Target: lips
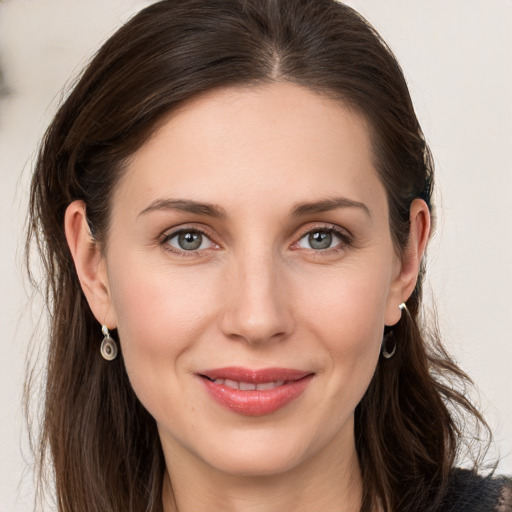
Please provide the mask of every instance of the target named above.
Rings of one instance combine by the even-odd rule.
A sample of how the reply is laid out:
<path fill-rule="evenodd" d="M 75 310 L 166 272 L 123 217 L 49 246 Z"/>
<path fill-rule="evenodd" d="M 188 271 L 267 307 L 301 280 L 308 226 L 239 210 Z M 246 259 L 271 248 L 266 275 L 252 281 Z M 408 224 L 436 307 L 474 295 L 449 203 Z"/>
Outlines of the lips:
<path fill-rule="evenodd" d="M 269 368 L 258 370 L 254 370 L 238 367 L 230 367 L 205 371 L 199 374 L 209 395 L 218 403 L 236 413 L 249 416 L 260 416 L 272 413 L 282 408 L 300 396 L 305 390 L 313 377 L 313 373 L 293 369 L 277 368 Z"/>

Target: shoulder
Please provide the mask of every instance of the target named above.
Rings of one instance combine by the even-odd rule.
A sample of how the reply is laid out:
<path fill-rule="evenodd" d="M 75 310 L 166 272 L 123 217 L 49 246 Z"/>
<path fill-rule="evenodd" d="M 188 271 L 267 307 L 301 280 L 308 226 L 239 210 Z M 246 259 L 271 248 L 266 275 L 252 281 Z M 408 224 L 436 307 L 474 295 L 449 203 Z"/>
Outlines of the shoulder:
<path fill-rule="evenodd" d="M 446 497 L 440 511 L 443 512 L 512 512 L 512 479 L 501 476 L 483 476 L 473 471 L 460 469 L 454 469 L 449 483 Z"/>

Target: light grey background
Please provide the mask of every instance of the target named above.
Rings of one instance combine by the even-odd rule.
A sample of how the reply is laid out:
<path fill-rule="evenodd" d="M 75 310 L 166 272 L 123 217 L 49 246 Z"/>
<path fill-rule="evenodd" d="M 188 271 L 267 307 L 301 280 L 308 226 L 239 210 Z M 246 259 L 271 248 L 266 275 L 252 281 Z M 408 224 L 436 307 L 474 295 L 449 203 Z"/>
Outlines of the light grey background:
<path fill-rule="evenodd" d="M 348 3 L 358 9 L 374 24 L 398 56 L 408 80 L 417 111 L 437 162 L 438 228 L 428 252 L 428 283 L 436 302 L 445 341 L 461 366 L 471 375 L 479 387 L 481 404 L 495 430 L 496 446 L 503 458 L 499 470 L 512 473 L 512 367 L 512 20 L 512 0 L 352 0 Z M 21 407 L 21 398 L 26 348 L 40 313 L 40 301 L 30 301 L 31 290 L 22 279 L 23 224 L 26 218 L 28 183 L 37 142 L 55 110 L 65 86 L 109 34 L 132 13 L 150 2 L 127 0 L 0 0 L 0 62 L 4 72 L 4 97 L 0 102 L 0 487 L 0 512 L 23 512 L 31 509 L 33 491 L 30 459 Z"/>

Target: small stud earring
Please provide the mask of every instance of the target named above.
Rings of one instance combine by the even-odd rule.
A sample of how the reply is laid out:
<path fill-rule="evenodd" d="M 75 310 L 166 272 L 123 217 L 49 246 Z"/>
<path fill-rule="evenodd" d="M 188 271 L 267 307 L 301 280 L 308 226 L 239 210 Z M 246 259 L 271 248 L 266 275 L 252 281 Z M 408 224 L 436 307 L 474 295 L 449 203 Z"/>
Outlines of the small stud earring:
<path fill-rule="evenodd" d="M 398 306 L 400 310 L 407 310 L 407 306 L 406 306 L 405 302 L 403 302 Z"/>
<path fill-rule="evenodd" d="M 102 332 L 104 336 L 102 343 L 101 342 L 100 352 L 102 356 L 105 360 L 110 361 L 114 360 L 117 356 L 118 352 L 118 348 L 116 342 L 112 338 L 106 325 L 102 325 Z"/>

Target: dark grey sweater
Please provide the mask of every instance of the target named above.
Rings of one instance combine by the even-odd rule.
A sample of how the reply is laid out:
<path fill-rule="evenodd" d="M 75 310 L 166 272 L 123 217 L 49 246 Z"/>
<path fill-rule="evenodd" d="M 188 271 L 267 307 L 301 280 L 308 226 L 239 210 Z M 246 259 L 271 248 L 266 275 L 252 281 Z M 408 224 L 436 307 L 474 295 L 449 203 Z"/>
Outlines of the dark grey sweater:
<path fill-rule="evenodd" d="M 453 476 L 449 486 L 447 495 L 439 512 L 512 512 L 512 479 L 505 477 L 485 477 L 468 470 L 457 469 L 453 471 Z"/>

